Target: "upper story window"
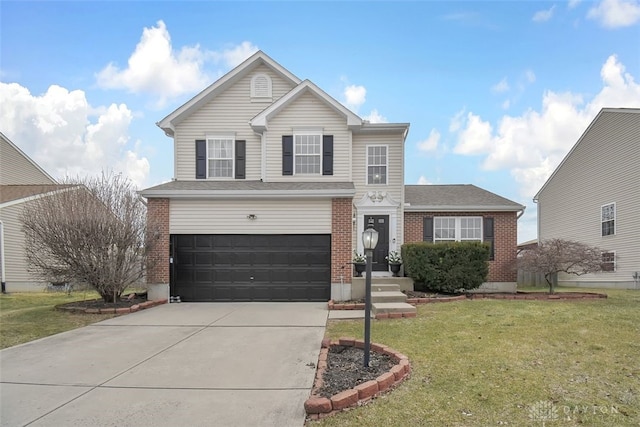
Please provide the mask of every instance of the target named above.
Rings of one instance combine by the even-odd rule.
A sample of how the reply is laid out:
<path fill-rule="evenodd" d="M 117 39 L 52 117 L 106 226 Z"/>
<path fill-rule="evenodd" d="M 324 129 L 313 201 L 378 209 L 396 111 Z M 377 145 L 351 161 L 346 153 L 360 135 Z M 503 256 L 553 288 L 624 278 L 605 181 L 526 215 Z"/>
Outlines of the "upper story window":
<path fill-rule="evenodd" d="M 482 217 L 433 217 L 434 231 L 434 242 L 445 241 L 482 241 Z"/>
<path fill-rule="evenodd" d="M 383 185 L 387 183 L 388 164 L 387 147 L 386 145 L 372 145 L 367 147 L 367 184 L 372 185 L 379 184 Z"/>
<path fill-rule="evenodd" d="M 601 206 L 601 236 L 615 235 L 615 229 L 616 207 L 616 203 L 612 203 Z"/>
<path fill-rule="evenodd" d="M 320 174 L 322 169 L 322 134 L 294 134 L 294 166 L 295 174 Z"/>
<path fill-rule="evenodd" d="M 230 178 L 234 177 L 234 138 L 219 138 L 213 137 L 207 139 L 207 163 L 208 177 L 215 178 Z"/>
<path fill-rule="evenodd" d="M 252 77 L 251 84 L 251 96 L 252 100 L 265 100 L 270 101 L 272 97 L 272 82 L 270 77 L 266 74 L 260 73 Z"/>
<path fill-rule="evenodd" d="M 602 270 L 608 272 L 614 272 L 615 270 L 615 252 L 603 252 L 602 255 Z"/>

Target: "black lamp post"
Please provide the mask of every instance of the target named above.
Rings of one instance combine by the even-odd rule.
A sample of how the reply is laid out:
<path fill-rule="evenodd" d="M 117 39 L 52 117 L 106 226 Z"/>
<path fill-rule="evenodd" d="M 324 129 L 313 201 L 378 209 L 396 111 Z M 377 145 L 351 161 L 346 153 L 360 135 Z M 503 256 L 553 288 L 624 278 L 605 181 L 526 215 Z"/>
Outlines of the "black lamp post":
<path fill-rule="evenodd" d="M 368 228 L 363 232 L 362 237 L 366 258 L 365 298 L 365 319 L 364 342 L 364 367 L 369 367 L 370 351 L 370 335 L 371 313 L 371 284 L 372 262 L 373 251 L 377 245 L 378 239 L 378 232 L 373 228 L 373 224 L 369 223 Z"/>

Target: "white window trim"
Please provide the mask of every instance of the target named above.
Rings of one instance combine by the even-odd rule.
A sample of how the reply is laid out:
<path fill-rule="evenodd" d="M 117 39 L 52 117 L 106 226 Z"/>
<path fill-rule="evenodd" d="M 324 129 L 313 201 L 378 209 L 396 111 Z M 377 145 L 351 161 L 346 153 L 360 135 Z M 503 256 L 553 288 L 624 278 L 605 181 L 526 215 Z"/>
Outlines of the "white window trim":
<path fill-rule="evenodd" d="M 218 180 L 235 180 L 235 134 L 231 135 L 227 134 L 226 135 L 206 135 L 206 173 L 207 179 Z M 209 160 L 214 160 L 217 158 L 210 157 L 209 148 L 209 141 L 215 139 L 224 139 L 232 141 L 231 147 L 232 151 L 231 158 L 232 162 L 231 177 L 213 177 L 209 175 L 210 168 L 209 167 Z"/>
<path fill-rule="evenodd" d="M 617 207 L 616 202 L 610 202 L 612 203 L 607 203 L 603 205 L 601 205 L 600 210 L 600 219 L 601 217 L 600 226 L 600 237 L 602 237 L 615 236 L 617 231 Z M 609 205 L 613 205 L 613 214 L 614 212 L 613 219 L 614 224 L 613 229 L 613 234 L 607 235 L 603 235 L 602 232 L 602 224 L 605 222 L 602 217 L 602 208 Z"/>
<path fill-rule="evenodd" d="M 468 241 L 484 241 L 483 217 L 477 216 L 434 216 L 433 227 L 433 242 L 449 242 L 453 241 L 457 242 Z M 480 219 L 480 239 L 475 238 L 471 239 L 469 238 L 461 239 L 461 218 L 476 219 Z M 436 219 L 455 219 L 455 239 L 448 239 L 436 238 Z"/>
<path fill-rule="evenodd" d="M 365 185 L 370 186 L 389 186 L 389 148 L 388 144 L 367 144 L 365 152 Z M 369 165 L 369 147 L 385 147 L 386 151 L 386 161 L 385 165 L 386 169 L 386 179 L 385 183 L 370 184 L 368 179 L 369 175 L 369 166 L 382 166 L 384 165 Z"/>
<path fill-rule="evenodd" d="M 258 73 L 253 76 L 251 80 L 250 89 L 250 95 L 252 101 L 261 102 L 272 101 L 272 80 L 270 76 L 264 73 Z M 267 82 L 268 91 L 268 95 L 264 96 L 260 96 L 256 94 L 255 85 L 255 81 L 261 77 L 265 77 Z"/>
<path fill-rule="evenodd" d="M 603 255 L 606 253 L 612 253 L 613 255 L 613 270 L 608 271 L 606 270 L 602 270 L 603 273 L 615 273 L 617 269 L 617 262 L 616 251 L 603 251 L 602 254 Z"/>
<path fill-rule="evenodd" d="M 293 132 L 293 175 L 306 176 L 322 176 L 323 168 L 323 131 L 307 130 L 299 130 Z M 297 158 L 296 149 L 296 136 L 319 136 L 320 140 L 320 151 L 318 155 L 320 160 L 319 165 L 319 173 L 296 173 L 296 162 Z"/>

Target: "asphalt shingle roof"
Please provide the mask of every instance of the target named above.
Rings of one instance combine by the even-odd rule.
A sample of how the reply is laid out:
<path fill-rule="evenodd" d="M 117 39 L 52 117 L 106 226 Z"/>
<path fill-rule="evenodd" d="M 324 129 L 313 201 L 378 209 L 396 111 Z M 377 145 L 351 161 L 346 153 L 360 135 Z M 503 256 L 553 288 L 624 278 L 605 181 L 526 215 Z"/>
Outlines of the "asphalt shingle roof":
<path fill-rule="evenodd" d="M 46 193 L 68 187 L 68 185 L 0 185 L 0 203 L 3 203 L 18 200 Z"/>
<path fill-rule="evenodd" d="M 524 209 L 522 205 L 471 184 L 463 185 L 405 185 L 405 210 L 446 209 L 482 209 L 511 210 L 516 211 Z"/>

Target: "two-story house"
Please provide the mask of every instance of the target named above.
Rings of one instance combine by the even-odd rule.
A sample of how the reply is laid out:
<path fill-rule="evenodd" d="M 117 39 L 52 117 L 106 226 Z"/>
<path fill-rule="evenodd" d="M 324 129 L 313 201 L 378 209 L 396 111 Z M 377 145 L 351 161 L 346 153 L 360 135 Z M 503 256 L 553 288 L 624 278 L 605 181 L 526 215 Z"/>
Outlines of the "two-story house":
<path fill-rule="evenodd" d="M 20 148 L 7 138 L 4 134 L 0 133 L 0 270 L 2 274 L 2 290 L 12 292 L 41 290 L 45 284 L 36 279 L 29 273 L 24 250 L 24 235 L 20 218 L 23 209 L 26 204 L 38 198 L 47 196 L 63 188 L 45 171 L 23 152 Z"/>
<path fill-rule="evenodd" d="M 371 223 L 380 234 L 374 257 L 374 271 L 386 272 L 389 268 L 385 258 L 389 251 L 398 251 L 405 240 L 404 144 L 409 128 L 409 123 L 372 124 L 362 119 L 308 80 L 302 81 L 262 52 L 257 52 L 157 124 L 174 142 L 175 176 L 173 181 L 143 190 L 141 194 L 148 199 L 148 218 L 160 243 L 154 251 L 147 279 L 152 293 L 157 291 L 165 297 L 169 283 L 171 295 L 180 295 L 183 301 L 326 301 L 333 295 L 344 295 L 352 280 L 351 262 L 354 251 L 362 253 L 361 233 Z M 429 226 L 455 239 L 455 233 L 483 240 L 482 210 L 475 204 L 474 220 L 468 223 L 451 216 L 453 222 L 432 221 Z M 508 201 L 511 223 L 508 233 L 515 233 L 517 216 L 524 206 Z M 466 204 L 448 203 L 456 210 L 436 209 L 441 217 L 444 212 L 460 212 Z M 515 258 L 516 236 L 505 240 L 512 248 L 506 250 Z M 515 282 L 515 272 L 508 277 L 497 275 L 498 281 Z M 485 236 L 494 241 L 493 230 Z M 421 207 L 433 211 L 427 202 Z"/>
<path fill-rule="evenodd" d="M 560 273 L 558 277 L 558 284 L 567 286 L 640 288 L 640 108 L 604 108 L 598 114 L 534 198 L 538 205 L 538 236 L 540 240 L 559 238 L 579 241 L 602 249 L 603 272 L 578 276 Z"/>

